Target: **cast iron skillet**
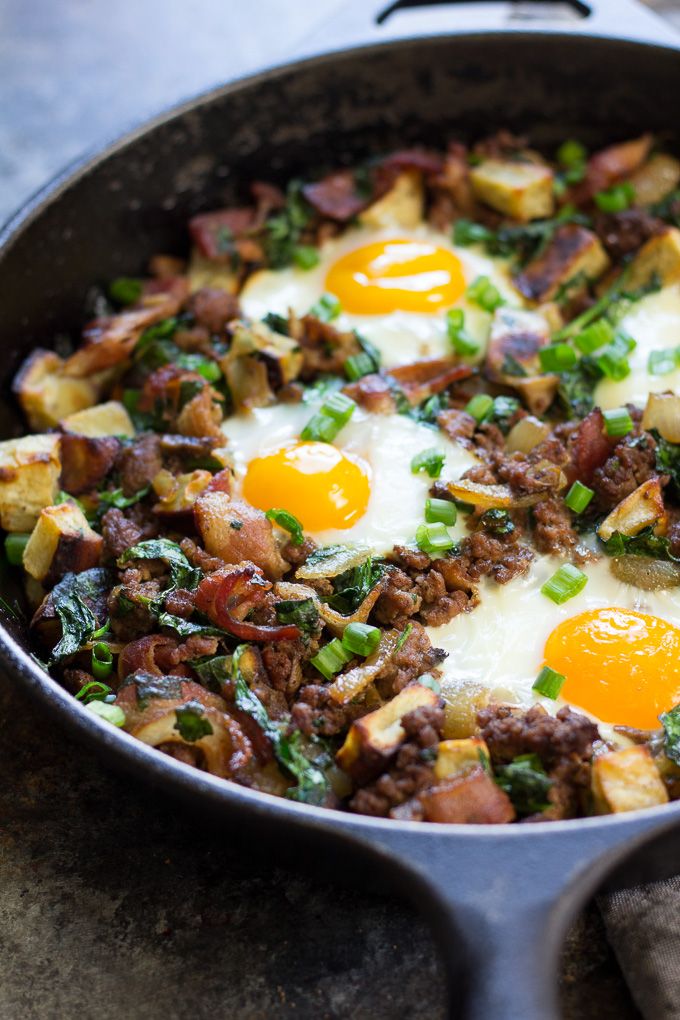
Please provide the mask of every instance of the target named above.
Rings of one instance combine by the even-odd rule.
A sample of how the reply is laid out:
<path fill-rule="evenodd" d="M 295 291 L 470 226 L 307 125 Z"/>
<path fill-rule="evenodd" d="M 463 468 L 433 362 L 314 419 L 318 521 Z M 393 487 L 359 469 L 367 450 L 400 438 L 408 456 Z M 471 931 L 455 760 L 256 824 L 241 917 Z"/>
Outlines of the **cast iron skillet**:
<path fill-rule="evenodd" d="M 0 235 L 0 345 L 5 386 L 31 347 L 51 342 L 56 332 L 79 331 L 84 296 L 91 283 L 142 270 L 150 254 L 160 251 L 183 251 L 187 217 L 236 197 L 239 184 L 256 176 L 278 179 L 411 142 L 440 143 L 448 133 L 478 135 L 502 126 L 531 131 L 534 142 L 550 144 L 574 135 L 593 145 L 648 129 L 665 133 L 676 123 L 680 54 L 671 44 L 636 43 L 608 36 L 601 2 L 590 33 L 586 19 L 571 33 L 516 31 L 429 35 L 336 52 L 271 70 L 205 95 L 145 126 L 53 182 L 18 214 Z M 273 839 L 300 840 L 363 859 L 381 876 L 390 878 L 430 916 L 441 942 L 451 989 L 451 1015 L 486 1020 L 548 1020 L 557 1016 L 555 968 L 565 929 L 580 906 L 606 878 L 619 884 L 665 876 L 679 869 L 680 803 L 644 812 L 572 822 L 497 827 L 434 825 L 378 820 L 296 804 L 226 783 L 166 757 L 96 719 L 40 670 L 29 655 L 22 624 L 5 613 L 0 631 L 0 655 L 8 673 L 52 709 L 56 717 L 118 766 L 200 807 Z M 606 0 L 620 27 L 652 39 L 658 28 L 620 0 Z M 382 32 L 366 17 L 365 0 L 353 0 L 348 9 L 361 31 Z M 5 435 L 20 430 L 7 399 L 3 411 Z M 395 19 L 393 36 L 405 32 Z"/>

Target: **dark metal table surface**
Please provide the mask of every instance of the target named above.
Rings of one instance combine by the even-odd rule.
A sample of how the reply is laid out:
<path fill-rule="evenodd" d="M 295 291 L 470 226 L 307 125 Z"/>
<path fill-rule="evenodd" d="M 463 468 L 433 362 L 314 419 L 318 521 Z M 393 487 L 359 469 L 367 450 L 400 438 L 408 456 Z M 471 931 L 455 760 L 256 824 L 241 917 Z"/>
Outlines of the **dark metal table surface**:
<path fill-rule="evenodd" d="M 387 1020 L 444 1016 L 444 988 L 431 937 L 416 915 L 396 899 L 319 880 L 308 861 L 282 867 L 279 847 L 266 847 L 254 858 L 147 792 L 104 770 L 95 757 L 73 743 L 15 689 L 9 677 L 0 676 L 0 1016 L 5 1020 L 61 1020 L 65 1018 L 171 1020 L 208 1017 Z M 0 0 L 0 220 L 69 159 L 164 105 L 281 55 L 341 4 L 338 0 L 250 0 L 247 24 L 236 0 L 195 0 L 190 4 L 161 0 L 58 0 Z M 577 921 L 565 948 L 562 977 L 564 1015 L 571 1020 L 629 1020 L 637 1016 L 594 906 Z"/>

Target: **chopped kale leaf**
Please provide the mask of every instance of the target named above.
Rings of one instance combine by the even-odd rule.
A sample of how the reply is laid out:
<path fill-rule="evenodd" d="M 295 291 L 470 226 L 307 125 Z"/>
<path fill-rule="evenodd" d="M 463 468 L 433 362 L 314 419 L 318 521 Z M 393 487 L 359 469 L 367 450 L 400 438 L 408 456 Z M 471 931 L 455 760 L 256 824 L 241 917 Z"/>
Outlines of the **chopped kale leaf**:
<path fill-rule="evenodd" d="M 202 738 L 213 734 L 213 728 L 208 718 L 206 718 L 204 706 L 200 702 L 192 700 L 176 708 L 175 713 L 176 720 L 174 726 L 184 740 L 194 742 Z"/>
<path fill-rule="evenodd" d="M 496 782 L 510 798 L 518 814 L 523 817 L 544 811 L 550 804 L 547 796 L 554 782 L 546 774 L 541 761 L 536 754 L 520 755 L 507 765 L 496 767 Z"/>

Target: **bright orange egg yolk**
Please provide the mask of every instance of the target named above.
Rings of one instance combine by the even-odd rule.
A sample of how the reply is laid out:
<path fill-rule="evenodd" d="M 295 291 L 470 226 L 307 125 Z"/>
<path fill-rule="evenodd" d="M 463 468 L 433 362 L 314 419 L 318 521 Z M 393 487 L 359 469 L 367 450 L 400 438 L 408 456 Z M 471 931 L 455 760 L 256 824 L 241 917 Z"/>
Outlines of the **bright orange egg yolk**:
<path fill-rule="evenodd" d="M 646 729 L 659 727 L 658 716 L 680 702 L 680 630 L 663 619 L 635 611 L 616 608 L 606 608 L 585 612 L 564 621 L 551 632 L 545 647 L 545 664 L 567 677 L 560 694 L 565 700 L 591 713 L 602 721 Z"/>
<path fill-rule="evenodd" d="M 352 314 L 378 315 L 398 311 L 425 313 L 433 313 L 452 306 L 464 293 L 466 284 L 460 260 L 451 252 L 426 241 L 402 239 L 391 239 L 369 244 L 347 253 L 331 266 L 326 279 L 326 289 L 337 296 L 344 310 Z"/>
<path fill-rule="evenodd" d="M 299 519 L 305 529 L 313 532 L 351 527 L 366 511 L 370 494 L 370 469 L 361 459 L 339 450 L 328 443 L 316 442 L 294 442 L 268 454 L 253 459 L 248 466 L 243 485 L 243 497 L 252 505 L 265 511 L 275 507 L 285 509 Z"/>

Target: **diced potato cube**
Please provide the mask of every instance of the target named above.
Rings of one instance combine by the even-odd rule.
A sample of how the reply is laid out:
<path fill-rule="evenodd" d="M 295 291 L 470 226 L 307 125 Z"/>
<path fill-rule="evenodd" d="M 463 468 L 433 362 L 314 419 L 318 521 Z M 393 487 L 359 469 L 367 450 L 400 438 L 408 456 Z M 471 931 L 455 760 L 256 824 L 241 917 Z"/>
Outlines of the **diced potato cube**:
<path fill-rule="evenodd" d="M 609 257 L 596 234 L 584 227 L 574 224 L 567 224 L 558 228 L 544 251 L 528 263 L 515 279 L 515 285 L 526 298 L 538 302 L 550 301 L 561 289 L 568 287 L 569 297 L 574 297 L 584 290 L 588 282 L 598 279 L 609 266 Z"/>
<path fill-rule="evenodd" d="M 360 214 L 359 219 L 362 225 L 378 228 L 400 227 L 411 228 L 422 222 L 424 213 L 424 192 L 421 174 L 417 171 L 403 171 L 396 179 L 389 191 Z"/>
<path fill-rule="evenodd" d="M 439 745 L 434 770 L 437 779 L 443 779 L 462 774 L 478 766 L 486 767 L 485 763 L 489 760 L 489 753 L 488 748 L 484 740 L 478 737 L 472 737 L 465 739 L 458 739 L 442 741 Z"/>
<path fill-rule="evenodd" d="M 59 424 L 63 431 L 93 438 L 112 436 L 134 437 L 135 429 L 131 419 L 124 405 L 118 401 L 112 400 L 83 410 L 65 417 Z"/>
<path fill-rule="evenodd" d="M 550 334 L 546 320 L 542 315 L 534 311 L 510 308 L 503 306 L 494 311 L 486 357 L 486 372 L 494 381 L 514 386 L 523 379 L 540 374 L 541 369 L 538 351 L 550 342 Z"/>
<path fill-rule="evenodd" d="M 429 822 L 460 824 L 503 824 L 513 821 L 515 817 L 515 810 L 507 794 L 500 789 L 491 776 L 479 765 L 468 772 L 452 777 L 420 795 L 420 800 L 423 807 L 425 820 Z"/>
<path fill-rule="evenodd" d="M 30 531 L 35 524 L 42 509 L 54 503 L 57 494 L 61 469 L 60 450 L 60 437 L 56 434 L 30 435 L 0 442 L 0 525 L 7 531 Z"/>
<path fill-rule="evenodd" d="M 473 191 L 478 199 L 500 212 L 515 219 L 525 222 L 535 219 L 551 217 L 554 208 L 553 173 L 549 167 L 540 164 L 488 159 L 472 169 L 470 175 Z"/>
<path fill-rule="evenodd" d="M 405 688 L 385 705 L 354 722 L 341 749 L 336 756 L 338 764 L 355 779 L 362 780 L 378 773 L 389 758 L 400 746 L 406 736 L 401 721 L 404 716 L 415 709 L 425 706 L 437 706 L 440 697 L 430 688 L 415 684 Z"/>
<path fill-rule="evenodd" d="M 599 526 L 598 535 L 605 542 L 616 532 L 629 537 L 634 536 L 650 525 L 658 525 L 666 519 L 663 497 L 660 482 L 656 476 L 643 483 L 615 507 Z"/>
<path fill-rule="evenodd" d="M 667 286 L 680 280 L 680 230 L 675 227 L 668 227 L 663 232 L 652 237 L 640 248 L 630 266 L 630 270 L 626 280 L 626 290 L 635 290 L 649 285 L 656 279 L 661 286 Z"/>
<path fill-rule="evenodd" d="M 97 387 L 91 379 L 76 379 L 63 376 L 64 361 L 54 352 L 38 349 L 32 353 L 23 365 L 13 382 L 13 389 L 32 429 L 37 430 L 55 426 L 61 418 L 89 407 L 97 401 Z"/>
<path fill-rule="evenodd" d="M 604 755 L 595 759 L 592 771 L 592 789 L 596 810 L 600 813 L 621 813 L 666 803 L 669 799 L 667 791 L 648 748 L 640 745 Z"/>
<path fill-rule="evenodd" d="M 188 270 L 188 276 L 191 294 L 204 288 L 221 289 L 233 294 L 238 291 L 238 277 L 229 266 L 207 258 L 194 249 L 191 255 Z"/>
<path fill-rule="evenodd" d="M 102 536 L 92 530 L 83 512 L 73 502 L 65 502 L 58 505 L 46 507 L 41 512 L 36 525 L 32 532 L 23 554 L 23 565 L 28 574 L 42 583 L 53 585 L 70 571 L 77 573 L 98 566 L 103 542 Z"/>
<path fill-rule="evenodd" d="M 646 161 L 629 179 L 635 190 L 634 205 L 639 206 L 646 206 L 660 201 L 676 188 L 680 182 L 680 161 L 675 157 L 667 153 L 658 153 Z"/>

